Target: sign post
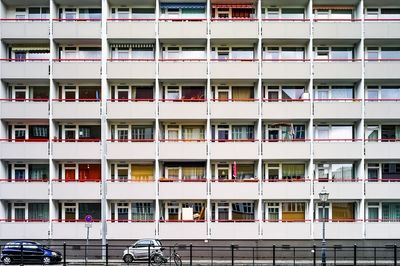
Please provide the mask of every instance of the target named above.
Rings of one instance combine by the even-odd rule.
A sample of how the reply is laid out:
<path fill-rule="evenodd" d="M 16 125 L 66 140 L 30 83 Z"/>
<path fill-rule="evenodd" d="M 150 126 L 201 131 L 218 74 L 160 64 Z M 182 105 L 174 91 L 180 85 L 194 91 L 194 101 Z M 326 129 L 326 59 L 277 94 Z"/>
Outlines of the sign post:
<path fill-rule="evenodd" d="M 87 230 L 86 240 L 85 253 L 85 265 L 87 265 L 87 250 L 89 243 L 89 231 L 92 226 L 93 219 L 91 215 L 86 215 L 84 221 L 85 219 L 85 226 Z"/>

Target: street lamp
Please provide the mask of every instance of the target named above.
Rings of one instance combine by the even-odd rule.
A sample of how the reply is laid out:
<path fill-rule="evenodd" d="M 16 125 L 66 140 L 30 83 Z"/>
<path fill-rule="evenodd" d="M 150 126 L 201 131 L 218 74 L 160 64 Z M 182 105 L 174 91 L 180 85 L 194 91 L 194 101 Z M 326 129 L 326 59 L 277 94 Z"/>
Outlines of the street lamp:
<path fill-rule="evenodd" d="M 326 222 L 325 213 L 325 209 L 326 203 L 328 200 L 329 194 L 326 190 L 324 186 L 323 188 L 319 194 L 319 198 L 320 200 L 323 204 L 322 221 L 323 219 L 322 236 L 322 248 L 321 261 L 322 266 L 326 266 L 326 249 L 325 230 L 325 220 Z"/>

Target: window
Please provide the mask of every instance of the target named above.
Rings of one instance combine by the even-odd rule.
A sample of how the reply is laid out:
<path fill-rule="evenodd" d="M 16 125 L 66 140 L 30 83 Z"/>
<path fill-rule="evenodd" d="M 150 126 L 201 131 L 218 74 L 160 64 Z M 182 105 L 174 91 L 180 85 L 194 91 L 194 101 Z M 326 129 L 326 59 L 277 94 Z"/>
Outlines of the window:
<path fill-rule="evenodd" d="M 317 173 L 316 179 L 321 182 L 328 182 L 326 181 L 331 180 L 334 182 L 347 181 L 354 180 L 355 176 L 355 169 L 354 164 L 350 163 L 318 163 L 316 166 L 316 175 Z"/>
<path fill-rule="evenodd" d="M 242 60 L 240 59 L 246 60 L 255 59 L 255 56 L 254 47 L 250 47 L 243 46 L 239 47 L 212 47 L 211 54 L 211 59 L 226 60 L 232 59 L 237 60 Z"/>
<path fill-rule="evenodd" d="M 285 60 L 299 60 L 301 61 L 305 59 L 305 48 L 303 47 L 264 47 L 263 51 L 263 57 L 264 59 L 273 60 L 280 60 L 278 59 Z"/>
<path fill-rule="evenodd" d="M 276 101 L 280 100 L 285 101 L 292 101 L 301 100 L 306 97 L 305 92 L 305 87 L 303 86 L 277 86 L 273 85 L 271 86 L 265 86 L 265 96 L 266 96 L 268 100 Z"/>
<path fill-rule="evenodd" d="M 381 8 L 380 11 L 380 18 L 387 19 L 399 19 L 400 17 L 400 9 L 398 8 Z"/>
<path fill-rule="evenodd" d="M 43 164 L 30 164 L 28 168 L 29 174 L 29 179 L 34 180 L 48 180 L 49 176 L 49 165 Z"/>
<path fill-rule="evenodd" d="M 167 46 L 162 48 L 163 54 L 163 59 L 204 59 L 206 58 L 206 54 L 205 47 L 179 47 Z"/>
<path fill-rule="evenodd" d="M 77 219 L 84 220 L 86 215 L 90 215 L 92 216 L 94 220 L 100 220 L 101 218 L 101 204 L 99 203 L 79 203 L 79 218 Z"/>
<path fill-rule="evenodd" d="M 400 221 L 400 203 L 396 203 L 382 203 L 382 219 L 383 221 L 398 222 Z"/>
<path fill-rule="evenodd" d="M 84 19 L 93 20 L 100 20 L 101 18 L 101 8 L 61 8 L 60 7 L 59 12 L 60 19 L 73 20 L 78 18 L 84 20 Z"/>
<path fill-rule="evenodd" d="M 150 221 L 154 220 L 155 206 L 154 202 L 139 202 L 135 203 L 132 203 L 131 211 L 132 215 L 132 220 L 137 221 Z"/>
<path fill-rule="evenodd" d="M 392 99 L 395 100 L 400 98 L 400 86 L 367 86 L 366 91 L 366 98 L 370 100 L 380 100 L 378 99 L 388 100 Z"/>
<path fill-rule="evenodd" d="M 353 126 L 339 125 L 332 125 L 328 126 L 322 125 L 315 125 L 314 128 L 314 135 L 315 139 L 329 139 L 337 141 L 344 140 L 352 140 L 353 138 Z"/>
<path fill-rule="evenodd" d="M 28 8 L 28 18 L 31 19 L 48 19 L 49 17 L 50 10 L 49 7 L 32 7 Z"/>
<path fill-rule="evenodd" d="M 234 6 L 236 5 L 231 5 L 228 7 L 216 5 L 212 5 L 212 17 L 215 18 L 251 18 L 255 16 L 255 11 L 253 6 L 249 5 L 240 5 Z"/>
<path fill-rule="evenodd" d="M 400 47 L 366 47 L 365 54 L 367 60 L 370 60 L 374 61 L 379 60 L 386 60 L 399 59 L 400 57 Z"/>
<path fill-rule="evenodd" d="M 343 20 L 349 20 L 353 18 L 353 7 L 349 6 L 348 8 L 343 7 L 336 9 L 334 7 L 330 9 L 326 8 L 318 7 L 314 8 L 314 17 L 317 19 L 322 19 Z"/>
<path fill-rule="evenodd" d="M 205 172 L 206 169 L 204 163 L 191 162 L 179 164 L 175 163 L 167 163 L 164 165 L 165 169 L 165 176 L 167 179 L 171 179 L 176 181 L 181 180 L 192 180 L 194 181 L 207 178 L 206 177 Z"/>
<path fill-rule="evenodd" d="M 382 181 L 400 181 L 400 164 L 398 163 L 383 163 L 382 166 Z"/>
<path fill-rule="evenodd" d="M 367 216 L 368 222 L 378 222 L 379 220 L 379 214 L 380 204 L 377 202 L 368 202 L 367 205 Z"/>
<path fill-rule="evenodd" d="M 367 172 L 368 182 L 374 182 L 378 181 L 379 178 L 380 180 L 380 164 L 378 163 L 368 163 L 367 166 Z"/>
<path fill-rule="evenodd" d="M 59 53 L 60 59 L 97 59 L 97 60 L 101 59 L 101 47 L 93 46 L 88 46 L 68 47 L 63 46 L 59 48 Z"/>
<path fill-rule="evenodd" d="M 132 139 L 135 140 L 152 140 L 154 139 L 154 135 L 153 126 L 147 125 L 148 126 L 143 126 L 135 125 L 133 126 L 132 127 Z"/>
<path fill-rule="evenodd" d="M 47 221 L 49 218 L 49 204 L 47 203 L 28 203 L 28 219 L 31 221 Z"/>
<path fill-rule="evenodd" d="M 303 163 L 269 163 L 265 165 L 266 169 L 265 172 L 266 174 L 265 179 L 269 181 L 281 180 L 292 181 L 304 180 L 306 175 L 306 165 Z"/>
<path fill-rule="evenodd" d="M 253 140 L 254 138 L 254 126 L 232 126 L 232 139 L 237 140 Z"/>
<path fill-rule="evenodd" d="M 235 220 L 254 220 L 255 216 L 254 209 L 254 204 L 252 203 L 247 202 L 245 203 L 232 203 L 232 219 Z"/>
<path fill-rule="evenodd" d="M 205 131 L 204 126 L 182 126 L 183 139 L 188 140 L 204 140 L 205 136 Z"/>
<path fill-rule="evenodd" d="M 39 59 L 49 59 L 50 55 L 50 48 L 44 45 L 19 45 L 13 44 L 9 49 L 11 56 L 12 59 L 15 59 L 15 61 L 24 61 L 34 59 L 32 60 Z"/>
<path fill-rule="evenodd" d="M 272 124 L 274 125 L 266 125 L 265 128 L 265 132 L 266 138 L 269 142 L 274 141 L 279 141 L 284 140 L 282 141 L 297 140 L 305 140 L 305 125 L 285 124 L 276 125 Z"/>
<path fill-rule="evenodd" d="M 214 99 L 220 101 L 249 101 L 253 99 L 254 99 L 254 87 L 250 86 L 212 86 L 212 91 Z"/>
<path fill-rule="evenodd" d="M 132 11 L 132 19 L 154 19 L 155 17 L 155 9 L 153 8 L 133 8 Z"/>
<path fill-rule="evenodd" d="M 350 60 L 354 59 L 354 48 L 352 47 L 314 47 L 314 53 L 315 59 L 319 61 L 336 60 Z"/>
<path fill-rule="evenodd" d="M 278 222 L 280 219 L 279 208 L 280 210 L 279 203 L 267 203 L 266 212 L 266 218 L 268 221 L 269 222 Z"/>
<path fill-rule="evenodd" d="M 314 91 L 315 95 L 314 96 L 316 100 L 325 100 L 329 99 L 336 100 L 346 100 L 353 99 L 354 92 L 352 91 L 354 90 L 353 86 L 315 86 Z"/>
<path fill-rule="evenodd" d="M 355 203 L 332 203 L 332 220 L 335 221 L 346 221 L 350 222 L 354 220 L 355 218 Z"/>
<path fill-rule="evenodd" d="M 299 202 L 286 202 L 282 203 L 282 220 L 285 221 L 304 221 L 305 219 L 305 203 Z"/>

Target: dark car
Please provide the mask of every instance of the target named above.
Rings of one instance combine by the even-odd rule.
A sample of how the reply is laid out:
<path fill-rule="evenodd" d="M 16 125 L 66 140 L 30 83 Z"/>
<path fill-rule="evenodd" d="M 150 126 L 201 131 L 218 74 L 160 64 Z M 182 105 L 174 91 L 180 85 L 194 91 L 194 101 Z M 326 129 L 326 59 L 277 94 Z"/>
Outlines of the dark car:
<path fill-rule="evenodd" d="M 22 258 L 24 263 L 39 263 L 47 265 L 53 263 L 57 263 L 62 260 L 62 256 L 60 252 L 52 250 L 46 246 L 34 241 L 22 241 L 16 241 L 10 242 L 5 245 L 1 251 L 1 260 L 4 264 L 8 265 L 14 263 L 21 263 Z"/>

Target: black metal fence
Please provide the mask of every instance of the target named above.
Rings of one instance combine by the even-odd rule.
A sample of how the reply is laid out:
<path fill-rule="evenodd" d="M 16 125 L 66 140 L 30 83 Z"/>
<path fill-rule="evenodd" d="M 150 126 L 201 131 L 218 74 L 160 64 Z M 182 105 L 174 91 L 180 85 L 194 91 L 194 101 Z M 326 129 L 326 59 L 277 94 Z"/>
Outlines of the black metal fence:
<path fill-rule="evenodd" d="M 234 265 L 238 266 L 247 265 L 271 265 L 275 266 L 292 265 L 321 265 L 322 246 L 287 246 L 283 245 L 263 246 L 245 246 L 237 245 L 221 246 L 205 245 L 201 246 L 195 245 L 177 245 L 173 246 L 164 246 L 163 254 L 168 260 L 165 265 L 175 265 L 172 259 L 174 248 L 182 260 L 183 265 L 197 266 L 204 265 Z M 67 265 L 105 265 L 109 266 L 120 265 L 151 265 L 150 255 L 153 251 L 151 247 L 142 247 L 142 259 L 127 263 L 123 261 L 124 250 L 129 249 L 133 250 L 133 246 L 115 245 L 95 245 L 71 244 L 65 243 L 62 245 L 51 245 L 47 247 L 62 254 L 62 261 L 58 264 Z M 355 246 L 326 246 L 327 265 L 398 265 L 397 253 L 398 249 L 396 245 L 390 245 L 377 247 Z M 20 251 L 18 259 L 13 261 L 18 265 L 28 265 L 28 258 Z M 20 250 L 23 251 L 22 245 Z"/>

